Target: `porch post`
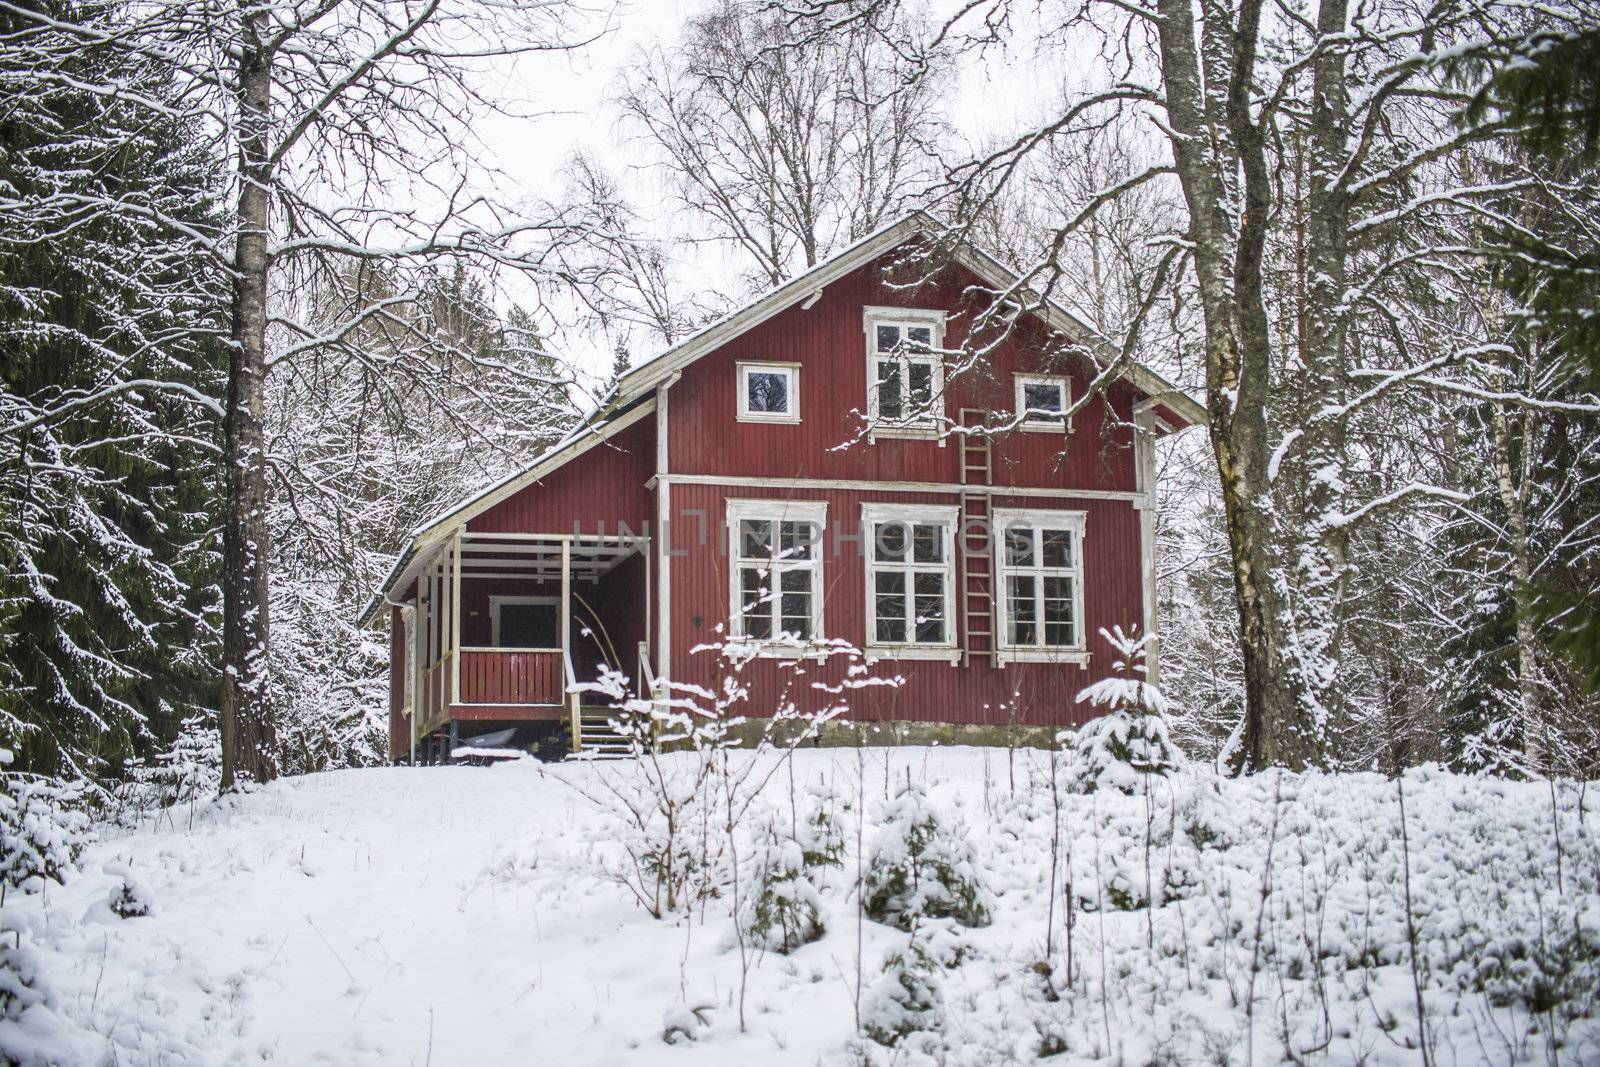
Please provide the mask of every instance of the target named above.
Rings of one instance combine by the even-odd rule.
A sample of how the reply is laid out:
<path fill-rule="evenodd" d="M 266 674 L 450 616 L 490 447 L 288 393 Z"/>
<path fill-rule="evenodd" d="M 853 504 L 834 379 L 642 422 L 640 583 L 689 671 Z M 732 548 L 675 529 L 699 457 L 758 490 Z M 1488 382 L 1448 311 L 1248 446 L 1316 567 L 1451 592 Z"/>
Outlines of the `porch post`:
<path fill-rule="evenodd" d="M 461 595 L 462 551 L 462 528 L 458 527 L 453 538 L 452 555 L 451 647 L 452 653 L 451 705 L 460 703 Z"/>
<path fill-rule="evenodd" d="M 561 586 L 559 612 L 559 632 L 564 676 L 570 668 L 572 676 L 566 680 L 574 683 L 577 681 L 571 658 L 570 629 L 571 587 L 571 541 L 565 538 L 561 542 Z M 581 750 L 581 724 L 578 697 L 576 693 L 564 693 L 563 702 L 570 714 L 571 750 L 576 753 Z"/>

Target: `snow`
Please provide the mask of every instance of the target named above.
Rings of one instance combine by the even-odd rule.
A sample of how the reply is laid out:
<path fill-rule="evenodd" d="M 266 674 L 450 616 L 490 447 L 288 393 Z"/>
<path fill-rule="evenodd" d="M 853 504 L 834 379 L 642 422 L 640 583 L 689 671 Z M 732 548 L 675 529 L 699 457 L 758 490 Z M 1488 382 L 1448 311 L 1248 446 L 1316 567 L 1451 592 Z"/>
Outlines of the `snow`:
<path fill-rule="evenodd" d="M 844 862 L 817 882 L 825 935 L 786 954 L 754 953 L 746 998 L 748 1032 L 737 1027 L 740 969 L 727 894 L 703 897 L 664 920 L 650 919 L 613 875 L 622 856 L 616 816 L 583 796 L 640 770 L 634 763 L 359 769 L 293 778 L 90 843 L 64 884 L 9 896 L 0 910 L 0 1000 L 26 979 L 13 1022 L 0 1022 L 0 1060 L 69 1064 L 663 1064 L 1030 1063 L 1057 1049 L 1049 1064 L 1283 1062 L 1286 1040 L 1309 1063 L 1410 1064 L 1424 1032 L 1438 1063 L 1547 1061 L 1552 1032 L 1563 1064 L 1600 1063 L 1600 1036 L 1593 1019 L 1600 954 L 1596 799 L 1574 788 L 1414 771 L 1403 780 L 1409 852 L 1400 851 L 1397 783 L 1375 775 L 1267 775 L 1228 781 L 1191 767 L 1129 794 L 1052 795 L 1048 753 L 1018 751 L 1012 792 L 1004 749 L 803 749 L 789 772 L 750 777 L 766 784 L 750 827 L 801 825 L 820 802 L 833 806 Z M 907 780 L 959 837 L 990 905 L 990 925 L 959 930 L 959 952 L 937 945 L 950 929 L 906 933 L 858 915 L 859 850 L 880 848 Z M 856 994 L 875 1021 L 907 982 L 936 1002 L 895 1051 L 857 1035 Z M 1065 901 L 1048 893 L 1057 800 L 1062 814 L 1058 885 L 1072 887 L 1072 983 L 1067 978 Z M 1408 890 L 1427 1019 L 1419 1030 L 1404 898 Z"/>

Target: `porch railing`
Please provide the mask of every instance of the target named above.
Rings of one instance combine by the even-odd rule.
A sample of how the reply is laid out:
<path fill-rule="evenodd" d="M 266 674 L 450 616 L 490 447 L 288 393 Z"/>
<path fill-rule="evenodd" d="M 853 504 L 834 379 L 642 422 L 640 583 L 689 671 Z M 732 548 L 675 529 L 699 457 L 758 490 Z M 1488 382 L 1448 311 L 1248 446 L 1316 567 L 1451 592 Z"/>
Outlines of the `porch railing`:
<path fill-rule="evenodd" d="M 469 648 L 461 649 L 459 703 L 466 704 L 506 705 L 563 705 L 563 652 L 559 649 Z"/>
<path fill-rule="evenodd" d="M 417 735 L 421 736 L 438 727 L 448 720 L 453 666 L 453 653 L 447 652 L 423 671 L 416 697 Z"/>

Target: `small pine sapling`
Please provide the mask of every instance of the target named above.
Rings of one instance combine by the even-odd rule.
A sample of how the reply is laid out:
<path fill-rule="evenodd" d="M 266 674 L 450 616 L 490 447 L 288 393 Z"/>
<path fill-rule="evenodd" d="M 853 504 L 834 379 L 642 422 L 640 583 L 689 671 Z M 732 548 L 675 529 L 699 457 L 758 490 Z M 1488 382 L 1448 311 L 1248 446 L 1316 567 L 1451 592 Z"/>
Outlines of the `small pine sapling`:
<path fill-rule="evenodd" d="M 921 919 L 950 918 L 965 926 L 983 926 L 989 924 L 991 911 L 990 895 L 978 880 L 975 858 L 968 842 L 933 809 L 923 784 L 908 780 L 886 807 L 868 865 L 863 893 L 864 910 L 871 919 L 911 931 Z"/>
<path fill-rule="evenodd" d="M 938 963 L 925 943 L 913 933 L 912 940 L 905 950 L 892 953 L 885 960 L 884 971 L 865 993 L 861 1008 L 861 1026 L 866 1036 L 878 1044 L 893 1048 L 915 1044 L 918 1036 L 935 1033 L 941 1028 L 943 1004 L 943 982 Z"/>
<path fill-rule="evenodd" d="M 769 825 L 757 831 L 754 868 L 744 895 L 741 923 L 752 943 L 766 950 L 786 954 L 821 937 L 825 929 L 820 914 L 820 897 L 801 843 Z"/>
<path fill-rule="evenodd" d="M 1084 724 L 1073 739 L 1072 784 L 1080 793 L 1110 787 L 1131 795 L 1140 782 L 1152 776 L 1167 777 L 1184 765 L 1184 756 L 1170 739 L 1165 714 L 1165 701 L 1158 688 L 1146 680 L 1147 668 L 1144 662 L 1146 637 L 1131 637 L 1118 628 L 1099 631 L 1114 650 L 1113 675 L 1092 684 L 1079 693 L 1076 701 L 1107 709 L 1105 713 Z"/>

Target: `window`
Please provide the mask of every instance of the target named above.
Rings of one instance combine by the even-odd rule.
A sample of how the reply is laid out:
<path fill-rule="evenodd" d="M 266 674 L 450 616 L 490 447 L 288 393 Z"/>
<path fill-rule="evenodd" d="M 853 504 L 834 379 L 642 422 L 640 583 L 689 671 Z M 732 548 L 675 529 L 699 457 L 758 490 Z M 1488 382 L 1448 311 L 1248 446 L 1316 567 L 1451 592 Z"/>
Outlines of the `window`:
<path fill-rule="evenodd" d="M 560 631 L 557 598 L 545 597 L 491 596 L 491 640 L 495 648 L 542 649 L 553 649 L 560 647 Z"/>
<path fill-rule="evenodd" d="M 868 416 L 874 423 L 928 430 L 936 425 L 942 407 L 943 365 L 938 351 L 943 343 L 944 312 L 934 311 L 868 307 L 865 316 L 868 356 Z"/>
<path fill-rule="evenodd" d="M 1082 544 L 1085 513 L 1065 511 L 1019 511 L 995 509 L 1001 627 L 1001 648 L 1009 659 L 1085 659 L 1082 608 Z"/>
<path fill-rule="evenodd" d="M 822 503 L 773 501 L 729 501 L 727 514 L 731 565 L 730 630 L 734 639 L 794 645 L 812 642 L 820 637 L 822 626 L 822 540 L 827 506 Z"/>
<path fill-rule="evenodd" d="M 740 421 L 794 423 L 799 422 L 798 363 L 741 362 L 737 364 L 738 382 L 738 417 Z"/>
<path fill-rule="evenodd" d="M 1015 375 L 1015 411 L 1022 417 L 1021 428 L 1025 430 L 1039 430 L 1061 432 L 1067 429 L 1067 421 L 1062 413 L 1068 409 L 1070 396 L 1068 382 L 1064 376 L 1030 375 Z"/>
<path fill-rule="evenodd" d="M 868 620 L 867 646 L 896 646 L 932 649 L 953 649 L 955 644 L 953 547 L 958 508 L 938 508 L 898 505 L 863 505 L 863 533 L 866 539 Z"/>

